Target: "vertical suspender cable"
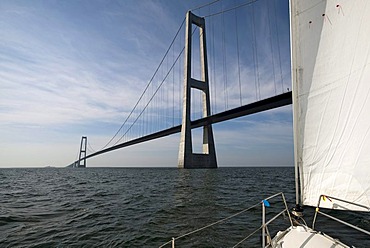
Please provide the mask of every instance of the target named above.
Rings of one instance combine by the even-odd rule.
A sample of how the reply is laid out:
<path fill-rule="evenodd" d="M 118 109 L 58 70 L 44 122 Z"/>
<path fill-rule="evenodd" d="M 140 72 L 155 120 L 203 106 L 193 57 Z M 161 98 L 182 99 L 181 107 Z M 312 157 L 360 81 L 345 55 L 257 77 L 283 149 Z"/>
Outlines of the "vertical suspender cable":
<path fill-rule="evenodd" d="M 169 103 L 169 90 L 168 81 L 167 79 L 167 84 L 163 86 L 166 88 L 164 88 L 165 92 L 165 104 L 166 102 L 165 107 L 165 115 L 163 119 L 159 121 L 163 124 L 166 124 L 167 123 L 167 119 L 169 115 L 169 105 L 168 107 Z M 168 59 L 169 61 L 169 55 L 167 58 L 167 65 L 166 72 L 169 73 L 169 68 L 168 63 L 169 65 Z"/>
<path fill-rule="evenodd" d="M 163 111 L 163 110 L 160 105 L 163 101 L 163 88 L 159 88 L 158 94 L 152 94 L 154 95 L 155 103 L 155 109 L 157 113 L 156 112 L 155 121 L 154 132 L 158 130 L 159 122 L 159 116 L 161 116 Z M 163 75 L 164 65 L 161 70 L 161 73 L 160 78 L 163 78 Z"/>
<path fill-rule="evenodd" d="M 173 67 L 172 70 L 172 126 L 175 126 L 175 95 L 175 67 Z M 173 44 L 172 50 L 173 48 L 172 64 L 176 63 L 175 62 L 175 47 Z"/>
<path fill-rule="evenodd" d="M 213 56 L 212 53 L 212 39 L 210 39 L 212 31 L 212 24 L 211 26 L 207 25 L 207 34 L 208 32 L 207 46 L 209 50 L 208 50 L 210 55 L 208 56 L 209 70 L 209 87 L 210 87 L 209 91 L 210 95 L 211 115 L 213 114 L 214 99 L 213 88 L 213 83 L 210 82 L 213 82 L 213 74 L 212 67 L 213 69 L 212 59 L 209 59 Z M 208 6 L 208 14 L 210 14 L 211 10 L 211 6 Z M 209 21 L 208 22 L 209 24 Z"/>
<path fill-rule="evenodd" d="M 178 111 L 179 121 L 181 120 L 182 106 L 181 101 L 182 97 L 181 82 L 182 82 L 181 77 L 181 64 L 183 64 L 179 61 L 178 65 L 179 65 L 178 82 L 179 82 L 178 87 L 178 103 L 179 109 Z M 180 37 L 180 51 L 183 48 L 181 43 L 182 37 Z"/>
<path fill-rule="evenodd" d="M 171 114 L 170 103 L 170 94 L 171 78 L 169 77 L 167 77 L 167 84 L 165 85 L 166 95 L 166 115 L 164 125 L 165 123 L 164 128 L 169 127 L 167 126 L 170 122 L 171 124 L 170 119 Z M 167 68 L 168 72 L 166 72 L 170 75 L 171 74 L 171 70 L 168 66 Z M 169 58 L 170 60 L 170 56 L 169 54 Z M 163 119 L 162 122 L 163 124 Z"/>
<path fill-rule="evenodd" d="M 223 63 L 223 73 L 224 87 L 225 111 L 227 110 L 228 106 L 228 100 L 227 83 L 227 70 L 226 61 L 226 57 L 225 32 L 225 25 L 224 14 L 222 14 L 222 45 Z M 223 7 L 222 8 L 223 10 Z"/>
<path fill-rule="evenodd" d="M 252 33 L 253 43 L 252 41 L 253 47 L 253 54 L 254 62 L 255 68 L 254 66 L 255 78 L 256 97 L 256 100 L 259 100 L 259 95 L 260 97 L 259 90 L 259 78 L 258 61 L 258 57 L 256 39 L 255 23 L 254 12 L 254 5 L 252 5 L 252 16 L 251 14 L 252 22 Z"/>
<path fill-rule="evenodd" d="M 238 23 L 237 12 L 235 8 L 235 14 L 236 30 L 236 37 L 237 53 L 238 70 L 239 92 L 240 98 L 240 106 L 242 106 L 242 94 L 241 83 L 240 66 L 240 59 L 239 46 L 239 42 L 238 27 Z"/>
<path fill-rule="evenodd" d="M 214 94 L 213 99 L 214 97 L 214 112 L 217 113 L 217 87 L 216 70 L 216 64 L 215 59 L 216 61 L 215 46 L 215 35 L 214 22 L 212 22 L 212 42 L 213 58 L 213 80 Z"/>
<path fill-rule="evenodd" d="M 284 91 L 284 83 L 282 71 L 281 59 L 280 48 L 279 34 L 279 30 L 277 24 L 277 16 L 275 4 L 275 1 L 273 0 L 272 3 L 272 4 L 274 11 L 274 18 L 275 28 L 277 36 L 278 55 L 278 57 L 280 70 L 281 84 L 282 94 Z"/>
<path fill-rule="evenodd" d="M 268 26 L 270 38 L 270 42 L 271 56 L 272 64 L 273 76 L 274 82 L 275 96 L 277 93 L 276 81 L 275 76 L 275 65 L 274 61 L 275 61 L 274 57 L 273 42 L 272 28 L 271 24 L 271 20 L 270 15 L 271 17 L 270 11 L 270 7 L 271 6 L 267 5 L 268 13 Z"/>

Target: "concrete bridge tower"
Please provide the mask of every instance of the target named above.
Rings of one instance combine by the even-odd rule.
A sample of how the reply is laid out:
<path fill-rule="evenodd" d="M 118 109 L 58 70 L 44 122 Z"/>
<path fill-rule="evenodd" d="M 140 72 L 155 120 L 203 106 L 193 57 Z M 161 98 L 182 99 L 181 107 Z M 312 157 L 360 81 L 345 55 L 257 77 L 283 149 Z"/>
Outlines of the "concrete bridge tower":
<path fill-rule="evenodd" d="M 86 158 L 85 158 L 87 154 L 86 155 L 87 142 L 87 138 L 86 136 L 82 136 L 81 140 L 79 156 L 79 161 L 78 159 L 76 167 L 81 168 L 86 168 Z"/>
<path fill-rule="evenodd" d="M 188 11 L 186 17 L 185 53 L 184 66 L 184 85 L 183 108 L 182 122 L 181 137 L 179 149 L 178 166 L 180 168 L 217 168 L 217 163 L 212 128 L 211 124 L 203 126 L 203 152 L 200 154 L 193 153 L 192 145 L 191 122 L 191 89 L 193 88 L 202 91 L 203 118 L 211 115 L 210 110 L 209 80 L 208 75 L 208 68 L 206 42 L 205 19 L 197 16 Z M 198 80 L 191 77 L 191 69 L 192 29 L 193 24 L 199 27 L 200 47 L 201 80 Z"/>

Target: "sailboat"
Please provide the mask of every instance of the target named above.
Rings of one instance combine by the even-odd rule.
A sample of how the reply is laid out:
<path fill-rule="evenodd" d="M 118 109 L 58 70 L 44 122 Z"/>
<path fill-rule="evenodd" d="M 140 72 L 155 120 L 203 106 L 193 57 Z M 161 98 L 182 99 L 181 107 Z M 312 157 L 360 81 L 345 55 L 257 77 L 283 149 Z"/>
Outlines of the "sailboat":
<path fill-rule="evenodd" d="M 338 210 L 365 211 L 370 212 L 370 117 L 369 113 L 370 105 L 370 1 L 366 0 L 290 0 L 292 80 L 293 92 L 293 115 L 295 158 L 296 190 L 296 203 L 309 206 L 316 206 L 316 212 L 320 213 L 320 207 Z M 286 232 L 279 232 L 274 240 L 274 247 L 348 247 L 337 240 L 317 232 L 306 226 L 290 227 Z"/>
<path fill-rule="evenodd" d="M 370 45 L 370 0 L 290 0 L 291 53 L 294 141 L 296 189 L 296 208 L 291 212 L 301 218 L 300 205 L 316 207 L 314 222 L 318 213 L 341 223 L 354 228 L 370 236 L 370 232 L 340 220 L 321 211 L 321 208 L 370 212 Z M 262 230 L 262 247 L 276 247 L 280 248 L 293 247 L 350 247 L 340 241 L 340 237 L 331 237 L 314 229 L 314 224 L 310 227 L 304 223 L 294 224 L 294 220 L 289 211 L 283 194 L 279 193 L 261 201 L 263 209 L 262 224 L 258 229 Z M 285 204 L 285 209 L 269 221 L 265 220 L 264 213 L 270 199 L 281 195 Z M 272 238 L 266 226 L 283 213 L 287 213 L 291 224 L 288 229 L 279 232 Z M 221 220 L 204 227 L 171 240 L 173 248 L 176 240 L 224 221 Z"/>

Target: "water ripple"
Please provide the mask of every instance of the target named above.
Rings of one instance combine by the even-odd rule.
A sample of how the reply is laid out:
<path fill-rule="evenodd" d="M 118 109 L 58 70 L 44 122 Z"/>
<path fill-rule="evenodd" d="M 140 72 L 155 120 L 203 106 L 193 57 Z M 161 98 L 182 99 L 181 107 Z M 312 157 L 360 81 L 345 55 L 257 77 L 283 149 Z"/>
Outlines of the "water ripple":
<path fill-rule="evenodd" d="M 235 213 L 258 202 L 265 197 L 273 193 L 284 191 L 288 199 L 293 203 L 294 197 L 293 168 L 222 168 L 215 170 L 195 170 L 161 169 L 86 168 L 88 169 L 0 169 L 1 186 L 0 193 L 0 247 L 156 247 L 174 237 Z M 181 247 L 203 246 L 206 242 L 208 247 L 224 247 L 231 246 L 240 240 L 247 231 L 252 231 L 260 225 L 261 209 L 255 209 L 237 219 L 203 232 L 185 241 L 178 241 Z M 370 220 L 361 216 L 356 219 L 358 225 L 368 226 Z M 248 247 L 252 247 L 260 241 L 257 234 Z M 353 240 L 362 240 L 354 235 Z"/>

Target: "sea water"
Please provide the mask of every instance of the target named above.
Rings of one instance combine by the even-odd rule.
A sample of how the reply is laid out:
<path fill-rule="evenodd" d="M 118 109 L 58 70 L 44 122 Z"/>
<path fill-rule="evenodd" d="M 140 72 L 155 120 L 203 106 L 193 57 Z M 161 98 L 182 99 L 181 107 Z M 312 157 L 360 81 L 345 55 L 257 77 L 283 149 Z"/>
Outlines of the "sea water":
<path fill-rule="evenodd" d="M 242 168 L 228 168 L 185 170 L 173 168 L 88 168 L 84 169 L 62 168 L 18 169 L 0 169 L 0 247 L 158 247 L 171 239 L 229 216 L 260 202 L 265 198 L 277 192 L 284 192 L 291 208 L 294 203 L 294 169 L 290 167 L 244 167 Z M 258 206 L 228 221 L 204 230 L 186 238 L 177 241 L 177 247 L 231 247 L 261 226 L 261 205 Z M 369 247 L 368 237 L 350 231 L 324 217 L 319 217 L 317 228 L 327 228 L 329 234 L 340 235 L 342 241 L 349 242 L 357 247 Z M 369 216 L 356 214 L 350 217 L 360 227 L 369 229 Z M 241 247 L 260 247 L 260 230 L 241 245 Z M 269 228 L 272 234 L 290 224 L 286 216 L 279 218 L 278 224 Z M 282 210 L 280 205 L 275 209 L 273 201 L 267 210 L 274 214 Z M 309 208 L 304 211 L 314 211 Z"/>

